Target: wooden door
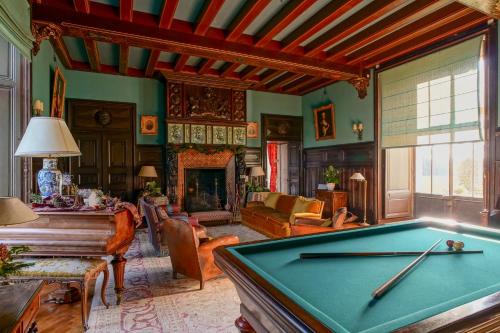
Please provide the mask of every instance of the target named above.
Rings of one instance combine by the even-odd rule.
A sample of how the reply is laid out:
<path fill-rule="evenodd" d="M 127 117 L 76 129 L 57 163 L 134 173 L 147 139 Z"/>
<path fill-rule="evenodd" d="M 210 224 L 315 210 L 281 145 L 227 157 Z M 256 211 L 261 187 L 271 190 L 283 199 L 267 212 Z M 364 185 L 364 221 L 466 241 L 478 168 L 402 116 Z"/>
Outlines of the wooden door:
<path fill-rule="evenodd" d="M 413 176 L 412 171 L 412 148 L 394 148 L 386 150 L 385 168 L 386 172 L 385 183 L 385 218 L 389 218 L 412 217 L 412 180 Z"/>
<path fill-rule="evenodd" d="M 108 102 L 70 99 L 68 103 L 68 124 L 77 143 L 82 153 L 80 157 L 71 159 L 70 171 L 80 188 L 100 188 L 106 193 L 131 201 L 133 197 L 134 175 L 135 129 L 135 105 L 128 103 Z"/>
<path fill-rule="evenodd" d="M 301 142 L 288 142 L 288 193 L 291 195 L 298 195 L 302 193 L 301 186 L 301 178 L 302 168 L 301 164 L 302 156 L 302 146 Z"/>

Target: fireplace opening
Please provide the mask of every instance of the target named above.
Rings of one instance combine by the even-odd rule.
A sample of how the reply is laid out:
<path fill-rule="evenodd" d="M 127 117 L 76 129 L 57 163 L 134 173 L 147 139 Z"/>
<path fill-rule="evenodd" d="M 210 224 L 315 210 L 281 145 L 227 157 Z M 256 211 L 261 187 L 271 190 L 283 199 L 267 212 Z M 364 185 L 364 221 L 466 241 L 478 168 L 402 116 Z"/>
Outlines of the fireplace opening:
<path fill-rule="evenodd" d="M 190 212 L 217 210 L 223 210 L 227 199 L 226 188 L 226 169 L 204 169 L 185 169 L 185 194 L 184 192 L 185 198 L 184 202 L 186 211 L 192 213 Z"/>

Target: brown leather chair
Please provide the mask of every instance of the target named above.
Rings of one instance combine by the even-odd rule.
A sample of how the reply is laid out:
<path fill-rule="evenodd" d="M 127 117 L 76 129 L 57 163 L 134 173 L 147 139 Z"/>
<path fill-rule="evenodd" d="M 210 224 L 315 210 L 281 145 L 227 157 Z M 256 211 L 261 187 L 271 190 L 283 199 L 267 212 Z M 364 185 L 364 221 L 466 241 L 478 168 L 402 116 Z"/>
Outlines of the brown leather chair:
<path fill-rule="evenodd" d="M 346 219 L 348 212 L 346 207 L 341 207 L 334 214 L 331 219 L 322 219 L 300 218 L 296 219 L 296 223 L 291 228 L 292 235 L 303 235 L 323 232 L 327 232 L 336 230 L 357 227 L 358 225 L 351 223 L 346 224 L 344 223 Z"/>
<path fill-rule="evenodd" d="M 188 223 L 184 221 L 169 218 L 164 222 L 164 227 L 166 231 L 167 243 L 173 270 L 173 277 L 177 279 L 177 272 L 186 276 L 200 281 L 200 290 L 203 289 L 205 281 L 214 278 L 223 274 L 221 270 L 215 265 L 214 261 L 213 250 L 219 246 L 239 243 L 239 238 L 236 236 L 225 236 L 211 240 L 201 241 L 197 236 L 194 228 Z"/>

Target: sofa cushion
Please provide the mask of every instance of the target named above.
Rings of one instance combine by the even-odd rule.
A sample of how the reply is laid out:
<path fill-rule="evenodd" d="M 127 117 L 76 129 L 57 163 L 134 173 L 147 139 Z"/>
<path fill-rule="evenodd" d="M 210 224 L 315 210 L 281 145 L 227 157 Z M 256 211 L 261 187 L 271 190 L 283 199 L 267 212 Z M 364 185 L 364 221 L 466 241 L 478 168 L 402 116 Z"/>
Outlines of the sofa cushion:
<path fill-rule="evenodd" d="M 274 209 L 276 209 L 276 206 L 279 199 L 282 195 L 282 193 L 278 192 L 273 192 L 269 193 L 264 201 L 264 205 L 267 207 Z"/>
<path fill-rule="evenodd" d="M 290 223 L 294 224 L 295 220 L 295 214 L 298 213 L 312 213 L 309 208 L 316 208 L 316 206 L 315 201 L 319 201 L 315 199 L 308 199 L 301 196 L 298 196 L 296 200 L 291 212 L 289 219 Z"/>
<path fill-rule="evenodd" d="M 276 205 L 276 210 L 280 212 L 290 214 L 297 198 L 296 196 L 286 195 L 281 195 L 278 200 L 277 204 Z"/>
<path fill-rule="evenodd" d="M 276 211 L 273 212 L 267 215 L 267 218 L 277 222 L 284 223 L 289 223 L 289 214 Z"/>
<path fill-rule="evenodd" d="M 264 221 L 267 217 L 268 216 L 274 212 L 275 212 L 275 210 L 271 208 L 267 207 L 256 207 L 253 209 L 253 216 L 256 216 L 264 219 Z"/>

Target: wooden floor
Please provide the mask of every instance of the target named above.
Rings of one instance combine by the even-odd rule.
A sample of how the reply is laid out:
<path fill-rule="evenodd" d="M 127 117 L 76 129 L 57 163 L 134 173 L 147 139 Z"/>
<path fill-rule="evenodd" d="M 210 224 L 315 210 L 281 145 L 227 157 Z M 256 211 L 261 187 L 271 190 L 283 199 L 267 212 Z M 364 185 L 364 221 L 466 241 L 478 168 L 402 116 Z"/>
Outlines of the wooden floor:
<path fill-rule="evenodd" d="M 42 302 L 40 310 L 36 320 L 39 332 L 62 333 L 78 333 L 83 332 L 83 326 L 81 320 L 81 309 L 80 302 L 76 302 L 71 304 L 62 304 L 46 303 L 50 293 L 59 288 L 57 284 L 46 286 L 42 292 Z M 90 283 L 88 306 L 91 306 L 94 288 L 94 283 Z"/>

